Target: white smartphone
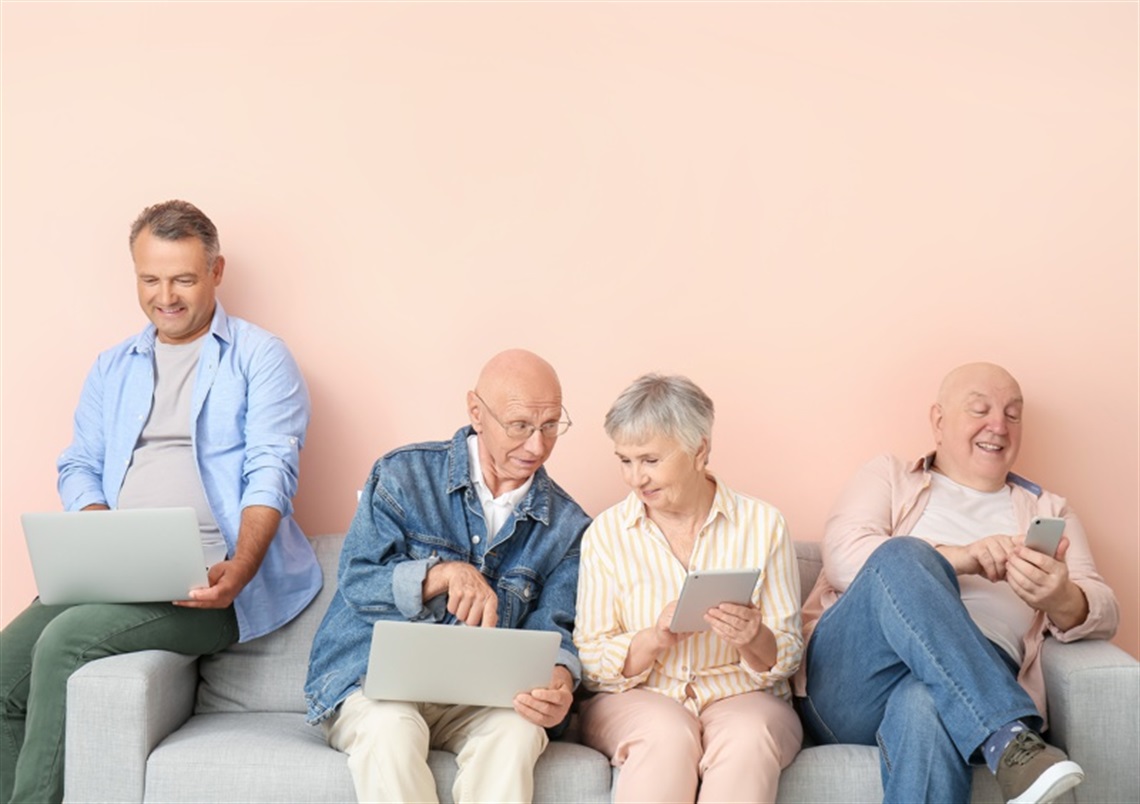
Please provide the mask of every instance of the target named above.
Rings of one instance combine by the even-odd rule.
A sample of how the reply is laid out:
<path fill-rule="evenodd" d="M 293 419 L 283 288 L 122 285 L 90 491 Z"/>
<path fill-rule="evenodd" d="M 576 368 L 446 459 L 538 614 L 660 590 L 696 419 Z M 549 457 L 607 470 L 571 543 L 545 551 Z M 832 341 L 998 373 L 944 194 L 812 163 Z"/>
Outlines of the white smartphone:
<path fill-rule="evenodd" d="M 669 627 L 673 633 L 684 633 L 710 630 L 710 626 L 704 619 L 704 614 L 710 609 L 724 603 L 750 604 L 752 594 L 759 577 L 760 569 L 695 570 L 687 575 Z"/>
<path fill-rule="evenodd" d="M 1031 522 L 1025 540 L 1025 545 L 1030 548 L 1052 557 L 1056 552 L 1061 538 L 1063 534 L 1065 522 L 1063 518 L 1047 517 L 1035 517 Z"/>

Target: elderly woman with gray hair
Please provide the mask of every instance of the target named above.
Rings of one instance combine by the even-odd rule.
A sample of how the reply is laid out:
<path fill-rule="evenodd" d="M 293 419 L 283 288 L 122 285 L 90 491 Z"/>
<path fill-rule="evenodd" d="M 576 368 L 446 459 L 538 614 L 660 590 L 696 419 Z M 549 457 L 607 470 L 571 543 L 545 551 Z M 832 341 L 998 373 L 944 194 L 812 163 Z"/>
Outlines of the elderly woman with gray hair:
<path fill-rule="evenodd" d="M 688 378 L 650 374 L 638 379 L 620 395 L 604 420 L 631 495 L 593 521 L 583 538 L 574 640 L 579 649 L 585 687 L 599 694 L 584 702 L 581 713 L 583 741 L 606 754 L 620 771 L 614 801 L 775 801 L 780 771 L 790 763 L 801 745 L 802 727 L 791 705 L 789 680 L 799 665 L 803 647 L 799 611 L 800 589 L 795 557 L 783 517 L 773 506 L 733 491 L 707 470 L 714 410 L 711 399 Z M 704 613 L 710 630 L 675 634 L 669 627 L 682 585 L 689 571 L 750 567 L 762 569 L 749 606 L 723 603 Z"/>

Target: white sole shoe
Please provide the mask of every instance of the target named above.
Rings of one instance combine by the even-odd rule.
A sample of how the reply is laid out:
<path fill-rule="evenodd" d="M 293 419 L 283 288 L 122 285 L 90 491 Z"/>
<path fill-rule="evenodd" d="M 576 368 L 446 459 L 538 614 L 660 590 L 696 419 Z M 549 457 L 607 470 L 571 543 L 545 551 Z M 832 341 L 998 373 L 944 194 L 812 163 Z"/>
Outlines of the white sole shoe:
<path fill-rule="evenodd" d="M 1078 764 L 1070 760 L 1064 760 L 1051 766 L 1040 775 L 1034 783 L 1019 796 L 1010 800 L 1009 804 L 1047 804 L 1084 781 L 1084 772 Z"/>

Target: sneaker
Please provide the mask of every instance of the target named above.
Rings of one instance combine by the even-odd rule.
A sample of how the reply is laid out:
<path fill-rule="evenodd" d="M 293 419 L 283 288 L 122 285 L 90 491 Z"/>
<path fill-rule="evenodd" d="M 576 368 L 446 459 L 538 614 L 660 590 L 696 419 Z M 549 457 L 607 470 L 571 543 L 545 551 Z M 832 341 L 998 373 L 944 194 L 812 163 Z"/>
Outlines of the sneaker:
<path fill-rule="evenodd" d="M 1036 804 L 1053 801 L 1059 796 L 1078 785 L 1084 778 L 1084 772 L 1078 764 L 1068 759 L 1066 754 L 1059 749 L 1049 745 L 1035 732 L 1027 730 L 1017 734 L 1004 751 L 999 761 L 996 777 L 1004 799 L 1011 804 Z"/>

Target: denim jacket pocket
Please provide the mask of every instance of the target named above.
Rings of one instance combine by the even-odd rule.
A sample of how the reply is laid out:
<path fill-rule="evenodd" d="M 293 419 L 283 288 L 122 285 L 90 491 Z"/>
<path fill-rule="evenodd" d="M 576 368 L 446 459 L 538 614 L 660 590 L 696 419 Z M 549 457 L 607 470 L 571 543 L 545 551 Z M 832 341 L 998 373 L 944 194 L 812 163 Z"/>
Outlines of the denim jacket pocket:
<path fill-rule="evenodd" d="M 502 612 L 500 626 L 517 627 L 534 608 L 542 595 L 543 585 L 540 579 L 529 571 L 516 569 L 501 577 L 497 584 Z"/>
<path fill-rule="evenodd" d="M 406 550 L 409 557 L 416 560 L 437 558 L 442 562 L 460 561 L 465 563 L 469 562 L 469 553 L 457 547 L 452 539 L 442 536 L 413 531 L 406 534 Z"/>

